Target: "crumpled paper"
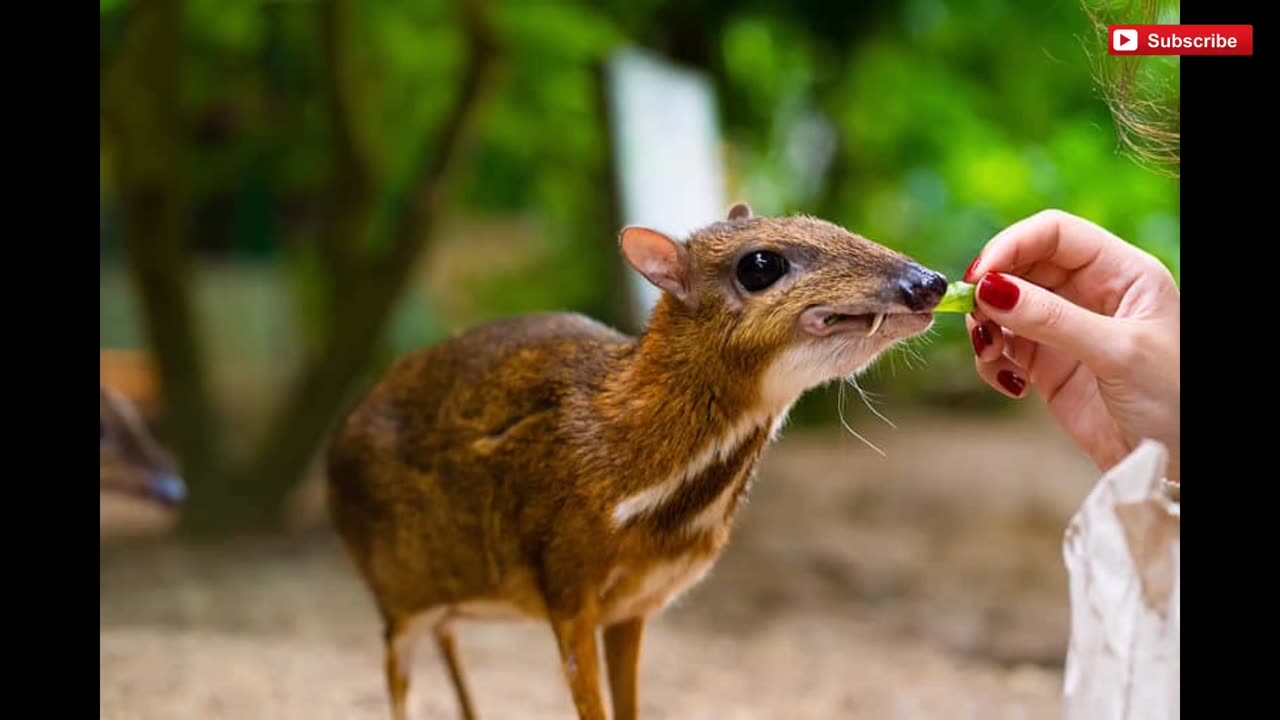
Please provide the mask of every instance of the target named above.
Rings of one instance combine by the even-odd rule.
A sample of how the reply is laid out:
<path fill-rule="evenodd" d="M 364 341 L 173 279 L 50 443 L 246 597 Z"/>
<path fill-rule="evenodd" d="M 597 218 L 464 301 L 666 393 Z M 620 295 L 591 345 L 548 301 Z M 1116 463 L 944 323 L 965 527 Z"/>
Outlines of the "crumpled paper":
<path fill-rule="evenodd" d="M 1064 537 L 1063 551 L 1070 581 L 1071 635 L 1064 681 L 1064 716 L 1066 720 L 1177 720 L 1180 716 L 1180 499 L 1175 502 L 1165 479 L 1167 452 L 1162 445 L 1148 440 L 1102 478 L 1073 517 Z"/>

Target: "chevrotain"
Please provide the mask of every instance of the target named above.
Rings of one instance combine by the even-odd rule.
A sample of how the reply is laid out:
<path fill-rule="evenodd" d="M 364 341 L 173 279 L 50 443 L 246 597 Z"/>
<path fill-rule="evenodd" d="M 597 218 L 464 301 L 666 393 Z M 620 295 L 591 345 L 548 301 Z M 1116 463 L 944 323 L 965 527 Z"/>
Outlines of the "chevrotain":
<path fill-rule="evenodd" d="M 332 520 L 377 604 L 385 632 L 385 670 L 393 718 L 406 719 L 410 664 L 419 638 L 432 634 L 451 678 L 463 718 L 477 717 L 452 630 L 457 619 L 523 619 L 550 623 L 579 719 L 606 720 L 597 634 L 601 630 L 614 720 L 637 717 L 637 666 L 646 620 L 703 578 L 721 553 L 763 450 L 778 434 L 792 405 L 808 389 L 861 372 L 890 346 L 927 331 L 947 287 L 946 278 L 897 252 L 830 223 L 809 217 L 760 218 L 740 202 L 721 220 L 678 241 L 647 227 L 626 227 L 620 234 L 620 251 L 632 268 L 663 291 L 642 334 L 633 338 L 577 313 L 536 314 L 480 326 L 399 360 L 338 426 L 330 443 L 327 465 Z"/>
<path fill-rule="evenodd" d="M 176 463 L 170 453 L 158 442 L 135 405 L 120 393 L 100 384 L 100 491 L 130 496 L 166 506 L 175 506 L 185 501 L 186 485 L 178 473 Z"/>

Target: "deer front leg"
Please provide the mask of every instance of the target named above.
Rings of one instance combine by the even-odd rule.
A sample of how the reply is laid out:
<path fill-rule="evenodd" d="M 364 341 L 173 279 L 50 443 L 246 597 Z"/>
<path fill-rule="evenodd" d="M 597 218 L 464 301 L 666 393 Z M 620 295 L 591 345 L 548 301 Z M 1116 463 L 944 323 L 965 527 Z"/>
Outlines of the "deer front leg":
<path fill-rule="evenodd" d="M 595 613 L 586 611 L 571 617 L 553 617 L 551 623 L 558 645 L 564 673 L 580 720 L 607 720 L 603 701 L 599 670 L 600 661 L 597 640 L 597 623 Z"/>
<path fill-rule="evenodd" d="M 638 716 L 638 665 L 645 620 L 642 616 L 607 626 L 604 632 L 605 655 L 613 708 L 613 720 L 636 720 Z"/>

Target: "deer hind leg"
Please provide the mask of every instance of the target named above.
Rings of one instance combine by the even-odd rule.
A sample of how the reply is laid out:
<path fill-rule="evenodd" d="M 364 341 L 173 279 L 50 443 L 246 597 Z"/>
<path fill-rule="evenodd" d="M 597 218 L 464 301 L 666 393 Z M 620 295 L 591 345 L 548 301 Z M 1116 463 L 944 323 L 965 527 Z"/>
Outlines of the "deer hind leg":
<path fill-rule="evenodd" d="M 452 628 L 447 622 L 443 621 L 436 625 L 434 632 L 439 652 L 445 662 L 457 699 L 462 720 L 477 720 L 477 716 L 458 654 L 456 639 Z"/>
<path fill-rule="evenodd" d="M 594 613 L 585 612 L 573 617 L 553 617 L 551 621 L 553 631 L 556 637 L 565 677 L 568 682 L 579 720 L 607 720 L 600 679 L 600 657 L 597 636 L 597 623 Z"/>

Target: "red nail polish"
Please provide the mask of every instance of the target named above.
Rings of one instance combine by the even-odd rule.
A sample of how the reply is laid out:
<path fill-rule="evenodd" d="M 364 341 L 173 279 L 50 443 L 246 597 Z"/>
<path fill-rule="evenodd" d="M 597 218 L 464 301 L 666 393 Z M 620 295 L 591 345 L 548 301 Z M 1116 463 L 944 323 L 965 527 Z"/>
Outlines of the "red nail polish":
<path fill-rule="evenodd" d="M 999 384 L 1012 394 L 1020 397 L 1025 389 L 1026 383 L 1020 376 L 1010 370 L 1004 369 L 997 372 L 997 380 Z"/>
<path fill-rule="evenodd" d="M 972 332 L 972 341 L 976 355 L 981 355 L 983 351 L 993 343 L 991 332 L 986 323 L 975 325 Z"/>
<path fill-rule="evenodd" d="M 977 290 L 978 299 L 999 310 L 1006 311 L 1012 310 L 1018 301 L 1020 292 L 1018 287 L 999 273 L 990 273 L 985 275 Z"/>
<path fill-rule="evenodd" d="M 974 272 L 981 260 L 981 256 L 980 255 L 974 259 L 968 268 L 964 276 L 964 281 L 971 283 L 975 281 Z"/>

